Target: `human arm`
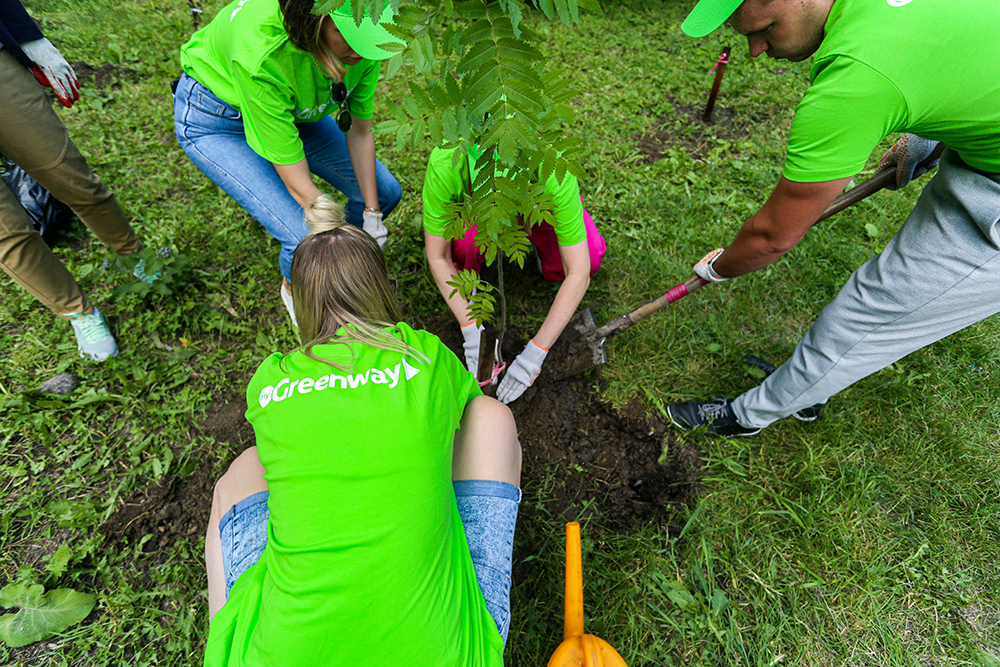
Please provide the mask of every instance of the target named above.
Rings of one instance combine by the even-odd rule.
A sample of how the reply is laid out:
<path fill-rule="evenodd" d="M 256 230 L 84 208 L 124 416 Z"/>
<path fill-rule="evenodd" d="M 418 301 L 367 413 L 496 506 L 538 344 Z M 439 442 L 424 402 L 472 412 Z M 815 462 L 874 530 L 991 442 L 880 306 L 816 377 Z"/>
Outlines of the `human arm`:
<path fill-rule="evenodd" d="M 304 207 L 306 203 L 314 200 L 322 193 L 314 184 L 306 159 L 304 158 L 296 163 L 284 165 L 272 163 L 289 193 L 299 205 Z"/>
<path fill-rule="evenodd" d="M 799 242 L 828 206 L 844 189 L 852 179 L 848 178 L 812 183 L 791 181 L 782 177 L 765 204 L 756 214 L 746 221 L 734 240 L 714 262 L 712 267 L 716 273 L 725 278 L 734 278 L 767 266 L 780 258 Z"/>
<path fill-rule="evenodd" d="M 509 403 L 518 398 L 534 382 L 549 351 L 573 316 L 589 285 L 590 279 L 590 257 L 588 244 L 586 240 L 569 246 L 560 246 L 560 252 L 566 276 L 539 331 L 512 363 L 497 391 L 497 398 L 504 403 Z"/>
<path fill-rule="evenodd" d="M 448 282 L 453 280 L 459 275 L 452 258 L 451 243 L 442 237 L 424 230 L 425 252 L 433 279 L 449 308 L 462 328 L 474 322 L 468 311 L 468 303 Z"/>
<path fill-rule="evenodd" d="M 377 188 L 375 146 L 374 136 L 372 132 L 373 120 L 353 117 L 351 128 L 345 136 L 348 151 L 355 174 L 366 208 L 376 211 L 380 210 Z"/>

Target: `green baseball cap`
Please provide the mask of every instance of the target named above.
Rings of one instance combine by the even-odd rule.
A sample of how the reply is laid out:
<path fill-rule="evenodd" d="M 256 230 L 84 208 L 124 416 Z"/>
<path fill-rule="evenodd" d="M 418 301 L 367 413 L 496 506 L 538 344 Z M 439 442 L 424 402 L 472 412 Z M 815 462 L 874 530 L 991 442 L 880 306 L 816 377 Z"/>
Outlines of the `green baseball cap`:
<path fill-rule="evenodd" d="M 722 25 L 739 7 L 743 0 L 700 0 L 684 21 L 681 28 L 684 33 L 691 37 L 698 38 L 706 36 Z"/>
<path fill-rule="evenodd" d="M 395 53 L 382 49 L 378 45 L 391 42 L 405 45 L 404 41 L 390 34 L 383 26 L 387 24 L 394 24 L 394 13 L 388 2 L 383 10 L 377 23 L 372 18 L 367 8 L 360 25 L 356 24 L 353 17 L 350 0 L 329 14 L 331 18 L 349 46 L 361 57 L 368 60 L 385 60 L 391 58 Z"/>

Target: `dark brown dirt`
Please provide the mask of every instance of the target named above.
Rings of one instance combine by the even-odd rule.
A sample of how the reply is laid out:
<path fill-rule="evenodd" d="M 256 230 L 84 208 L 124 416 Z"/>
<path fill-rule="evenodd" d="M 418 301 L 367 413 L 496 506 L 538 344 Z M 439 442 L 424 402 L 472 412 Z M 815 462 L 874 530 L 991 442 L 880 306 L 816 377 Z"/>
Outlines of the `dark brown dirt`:
<path fill-rule="evenodd" d="M 667 98 L 673 108 L 673 112 L 659 117 L 651 123 L 650 129 L 644 134 L 635 138 L 645 164 L 651 164 L 663 157 L 666 147 L 672 145 L 680 145 L 691 157 L 702 157 L 721 139 L 732 140 L 745 139 L 750 135 L 752 126 L 766 119 L 758 113 L 738 114 L 734 108 L 725 106 L 721 96 L 714 107 L 711 123 L 705 123 L 702 119 L 705 104 L 685 104 L 673 98 Z"/>
<path fill-rule="evenodd" d="M 99 89 L 120 86 L 123 81 L 135 82 L 139 80 L 139 74 L 133 69 L 108 63 L 94 67 L 83 61 L 76 61 L 72 66 L 80 82 L 82 88 L 92 86 Z"/>
<path fill-rule="evenodd" d="M 212 454 L 196 462 L 193 472 L 185 477 L 173 477 L 163 483 L 150 486 L 127 500 L 100 529 L 111 541 L 124 537 L 136 540 L 148 535 L 153 536 L 143 544 L 143 551 L 149 553 L 159 550 L 167 551 L 177 539 L 203 534 L 208 523 L 215 481 L 232 459 L 255 442 L 253 429 L 245 419 L 245 395 L 241 389 L 235 389 L 232 395 L 219 397 L 199 426 L 201 431 L 211 437 L 215 443 Z M 234 382 L 233 387 L 244 387 L 249 378 L 242 378 Z"/>
<path fill-rule="evenodd" d="M 538 380 L 511 407 L 516 419 L 523 451 L 522 485 L 525 493 L 519 520 L 537 519 L 555 523 L 586 519 L 589 527 L 619 532 L 649 521 L 669 523 L 680 503 L 697 496 L 701 457 L 699 451 L 676 442 L 661 417 L 648 414 L 644 406 L 634 402 L 618 409 L 600 399 L 593 386 L 599 383 L 600 369 L 558 382 L 545 371 L 559 366 L 559 359 L 548 359 Z M 441 313 L 419 324 L 438 335 L 457 355 L 462 352 L 462 337 L 450 314 Z M 512 361 L 524 346 L 525 340 L 509 332 L 504 343 L 504 358 Z"/>

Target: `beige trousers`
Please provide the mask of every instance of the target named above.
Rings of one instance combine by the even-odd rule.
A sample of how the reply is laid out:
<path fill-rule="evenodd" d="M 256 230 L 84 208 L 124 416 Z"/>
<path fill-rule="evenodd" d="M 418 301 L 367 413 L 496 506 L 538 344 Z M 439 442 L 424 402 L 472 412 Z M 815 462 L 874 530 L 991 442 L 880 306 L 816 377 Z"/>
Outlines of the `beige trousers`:
<path fill-rule="evenodd" d="M 2 49 L 0 56 L 0 152 L 23 169 L 59 200 L 67 204 L 98 238 L 121 256 L 140 250 L 142 246 L 114 197 L 99 178 L 92 172 L 44 94 L 44 89 L 34 78 L 7 50 Z M 12 278 L 57 315 L 72 313 L 91 314 L 94 308 L 73 277 L 33 228 L 23 208 L 8 187 L 0 185 L 0 265 Z"/>

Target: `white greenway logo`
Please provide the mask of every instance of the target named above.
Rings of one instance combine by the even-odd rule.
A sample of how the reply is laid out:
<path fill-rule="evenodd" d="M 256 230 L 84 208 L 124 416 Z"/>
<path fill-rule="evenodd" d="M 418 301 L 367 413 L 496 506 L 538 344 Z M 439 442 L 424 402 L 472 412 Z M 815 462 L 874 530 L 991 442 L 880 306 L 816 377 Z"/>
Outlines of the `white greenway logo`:
<path fill-rule="evenodd" d="M 888 4 L 893 7 L 901 7 L 907 5 L 914 0 L 887 0 Z"/>
<path fill-rule="evenodd" d="M 238 13 L 243 7 L 243 5 L 249 0 L 240 0 L 239 4 L 233 11 L 230 18 L 230 22 L 234 22 L 233 21 Z"/>
<path fill-rule="evenodd" d="M 262 388 L 258 399 L 260 407 L 264 408 L 272 402 L 280 402 L 297 394 L 303 394 L 337 388 L 346 390 L 358 388 L 367 384 L 380 385 L 384 384 L 390 389 L 395 388 L 401 379 L 409 380 L 419 372 L 404 359 L 393 368 L 377 369 L 369 369 L 362 373 L 347 375 L 330 374 L 314 378 L 305 378 L 298 380 L 283 379 L 276 384 Z"/>

